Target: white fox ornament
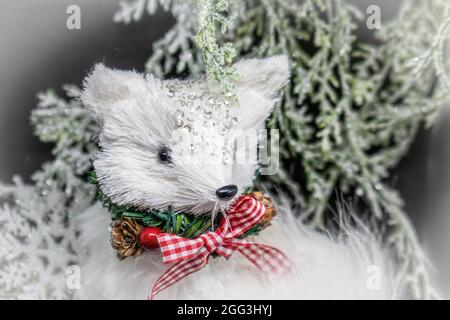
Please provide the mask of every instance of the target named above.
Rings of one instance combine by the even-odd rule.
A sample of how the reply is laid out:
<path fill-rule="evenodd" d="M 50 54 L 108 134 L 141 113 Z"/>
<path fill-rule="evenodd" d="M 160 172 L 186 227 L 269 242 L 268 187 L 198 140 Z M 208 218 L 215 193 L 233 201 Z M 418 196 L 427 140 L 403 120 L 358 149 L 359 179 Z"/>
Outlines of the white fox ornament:
<path fill-rule="evenodd" d="M 164 210 L 168 208 L 177 215 L 185 212 L 199 216 L 210 215 L 213 222 L 215 217 L 226 216 L 230 205 L 242 196 L 253 183 L 255 173 L 258 168 L 258 135 L 247 132 L 260 132 L 273 108 L 280 90 L 289 79 L 289 66 L 287 56 L 276 56 L 271 58 L 242 60 L 234 66 L 238 75 L 236 82 L 236 99 L 224 100 L 217 85 L 205 77 L 195 80 L 160 80 L 152 76 L 144 76 L 132 71 L 113 70 L 98 64 L 85 81 L 81 101 L 95 116 L 101 126 L 99 137 L 100 150 L 93 164 L 101 191 L 116 205 L 131 207 L 141 210 Z M 295 219 L 287 206 L 278 206 L 279 215 L 274 219 L 269 227 L 251 240 L 277 249 L 284 253 L 292 267 L 290 273 L 276 274 L 259 270 L 243 256 L 235 253 L 227 258 L 210 259 L 201 269 L 161 291 L 155 298 L 168 299 L 391 299 L 399 296 L 387 256 L 374 238 L 367 233 L 349 230 L 346 236 L 338 239 L 310 230 Z M 163 263 L 160 250 L 154 249 L 120 260 L 111 246 L 110 224 L 111 218 L 106 209 L 97 204 L 80 216 L 78 223 L 82 245 L 85 250 L 81 267 L 82 280 L 81 297 L 87 299 L 147 299 L 155 282 L 170 266 Z"/>

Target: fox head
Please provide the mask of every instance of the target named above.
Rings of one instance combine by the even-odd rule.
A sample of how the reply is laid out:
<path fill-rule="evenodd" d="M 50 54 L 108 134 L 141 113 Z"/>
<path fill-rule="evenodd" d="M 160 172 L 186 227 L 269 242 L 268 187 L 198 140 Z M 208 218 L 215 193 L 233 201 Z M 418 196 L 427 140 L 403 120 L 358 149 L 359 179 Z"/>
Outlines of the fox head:
<path fill-rule="evenodd" d="M 257 168 L 258 132 L 263 129 L 266 118 L 270 115 L 281 87 L 287 82 L 289 75 L 288 59 L 284 56 L 276 56 L 271 58 L 242 60 L 234 65 L 237 73 L 236 88 L 236 99 L 224 99 L 217 85 L 205 77 L 195 80 L 171 80 L 163 81 L 150 75 L 144 76 L 132 71 L 113 70 L 99 64 L 85 80 L 81 98 L 84 105 L 90 110 L 101 125 L 99 137 L 100 149 L 94 162 L 94 166 L 101 189 L 117 205 L 127 205 L 140 209 L 163 209 L 169 207 L 176 212 L 189 212 L 194 214 L 215 213 L 221 210 L 253 184 L 254 175 Z"/>

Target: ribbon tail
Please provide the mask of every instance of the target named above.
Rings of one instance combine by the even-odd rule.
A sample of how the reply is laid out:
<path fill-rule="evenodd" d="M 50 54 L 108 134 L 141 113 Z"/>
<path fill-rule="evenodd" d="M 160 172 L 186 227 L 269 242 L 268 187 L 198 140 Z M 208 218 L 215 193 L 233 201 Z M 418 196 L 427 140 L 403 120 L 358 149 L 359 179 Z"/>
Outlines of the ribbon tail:
<path fill-rule="evenodd" d="M 191 274 L 203 268 L 207 264 L 209 257 L 209 253 L 206 249 L 200 251 L 198 255 L 188 260 L 184 260 L 177 263 L 170 267 L 166 272 L 162 274 L 154 284 L 151 293 L 148 298 L 148 300 L 152 300 L 157 294 L 164 290 Z"/>
<path fill-rule="evenodd" d="M 265 245 L 254 243 L 247 243 L 244 245 L 239 247 L 237 250 L 246 258 L 259 269 L 263 271 L 278 274 L 288 273 L 292 271 L 292 266 L 289 260 L 284 253 L 277 249 L 273 247 Z"/>

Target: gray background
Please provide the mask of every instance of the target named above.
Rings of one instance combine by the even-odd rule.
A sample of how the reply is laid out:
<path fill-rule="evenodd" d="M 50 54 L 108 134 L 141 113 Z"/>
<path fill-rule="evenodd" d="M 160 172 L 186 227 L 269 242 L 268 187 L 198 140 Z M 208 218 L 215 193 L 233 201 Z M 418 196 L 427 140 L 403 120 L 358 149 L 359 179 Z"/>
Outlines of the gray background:
<path fill-rule="evenodd" d="M 38 169 L 43 161 L 51 158 L 49 147 L 41 144 L 33 134 L 29 121 L 30 110 L 36 105 L 36 93 L 49 88 L 59 89 L 63 83 L 79 84 L 95 62 L 102 62 L 118 68 L 142 70 L 146 59 L 150 55 L 152 41 L 161 37 L 173 22 L 170 16 L 162 13 L 127 26 L 113 23 L 112 18 L 118 7 L 119 0 L 0 0 L 0 181 L 9 182 L 14 174 L 19 174 L 25 178 Z M 395 184 L 406 201 L 406 207 L 436 268 L 436 281 L 441 290 L 450 296 L 450 248 L 450 213 L 450 144 L 448 140 L 450 132 L 450 113 L 447 108 L 442 114 L 434 129 L 421 133 L 411 150 L 394 173 Z M 382 6 L 382 19 L 387 20 L 394 17 L 399 1 L 353 0 L 355 4 L 365 9 L 370 3 Z M 82 30 L 67 30 L 66 25 L 66 8 L 73 3 L 81 7 Z M 359 36 L 370 37 L 362 27 Z"/>

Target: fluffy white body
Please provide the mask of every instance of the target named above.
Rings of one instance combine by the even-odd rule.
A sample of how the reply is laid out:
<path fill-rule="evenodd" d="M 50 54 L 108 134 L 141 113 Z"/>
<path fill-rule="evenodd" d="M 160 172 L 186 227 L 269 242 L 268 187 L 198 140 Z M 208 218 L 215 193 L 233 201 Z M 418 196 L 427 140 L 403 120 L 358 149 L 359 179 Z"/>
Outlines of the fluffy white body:
<path fill-rule="evenodd" d="M 176 211 L 185 211 L 197 214 L 219 214 L 224 212 L 231 201 L 242 194 L 247 186 L 252 186 L 258 163 L 257 158 L 259 133 L 272 109 L 279 91 L 288 80 L 289 70 L 287 57 L 280 56 L 262 60 L 254 59 L 241 61 L 235 66 L 240 79 L 236 81 L 237 102 L 223 100 L 216 86 L 206 79 L 182 81 L 162 81 L 151 76 L 144 77 L 134 72 L 111 70 L 100 64 L 87 79 L 82 97 L 83 102 L 96 116 L 102 127 L 99 137 L 100 150 L 94 164 L 102 191 L 116 204 L 133 206 L 142 209 L 161 209 L 169 206 Z M 353 232 L 342 242 L 304 228 L 284 209 L 279 218 L 255 240 L 281 249 L 295 265 L 293 275 L 275 277 L 261 272 L 236 253 L 228 261 L 223 258 L 211 259 L 205 268 L 181 281 L 160 294 L 157 298 L 180 299 L 238 299 L 316 299 L 386 299 L 397 297 L 388 265 L 378 243 L 369 236 Z M 98 299 L 145 299 L 154 283 L 167 267 L 163 264 L 158 250 L 146 251 L 143 255 L 119 261 L 110 245 L 109 214 L 96 205 L 81 216 L 79 226 L 81 234 L 80 238 L 86 251 L 82 266 L 82 297 Z M 223 186 L 231 186 L 225 199 L 217 193 Z"/>

